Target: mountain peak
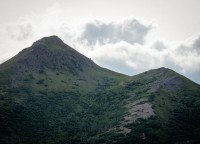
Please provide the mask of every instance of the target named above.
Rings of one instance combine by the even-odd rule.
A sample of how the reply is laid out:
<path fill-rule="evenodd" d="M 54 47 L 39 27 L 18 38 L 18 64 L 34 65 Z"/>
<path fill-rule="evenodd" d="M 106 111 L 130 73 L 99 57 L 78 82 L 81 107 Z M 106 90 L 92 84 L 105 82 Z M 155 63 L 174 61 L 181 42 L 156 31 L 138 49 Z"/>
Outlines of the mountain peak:
<path fill-rule="evenodd" d="M 32 46 L 38 45 L 42 45 L 40 44 L 45 45 L 49 45 L 47 44 L 54 45 L 63 45 L 64 44 L 62 40 L 57 36 L 56 35 L 52 35 L 52 36 L 42 38 L 42 39 L 38 40 L 32 44 L 34 45 Z"/>
<path fill-rule="evenodd" d="M 98 67 L 92 60 L 79 53 L 79 52 L 72 48 L 68 45 L 63 42 L 59 37 L 55 36 L 48 36 L 50 37 L 45 37 L 33 43 L 33 45 L 23 50 L 18 54 L 14 57 L 8 61 L 4 63 L 4 66 L 0 65 L 2 67 L 12 67 L 14 70 L 12 77 L 10 81 L 12 81 L 11 84 L 13 87 L 16 85 L 18 80 L 23 79 L 30 73 L 35 72 L 33 73 L 38 73 L 42 71 L 44 71 L 48 69 L 50 71 L 61 71 L 72 74 L 73 75 L 83 75 L 84 71 L 87 71 Z"/>

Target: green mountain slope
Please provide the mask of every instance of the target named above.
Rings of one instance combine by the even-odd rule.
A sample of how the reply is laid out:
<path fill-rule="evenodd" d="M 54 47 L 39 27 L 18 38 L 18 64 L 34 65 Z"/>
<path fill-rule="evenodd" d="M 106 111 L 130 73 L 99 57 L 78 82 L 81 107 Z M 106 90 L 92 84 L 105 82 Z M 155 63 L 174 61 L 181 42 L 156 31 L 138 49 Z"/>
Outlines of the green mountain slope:
<path fill-rule="evenodd" d="M 200 134 L 200 86 L 186 78 L 171 70 L 166 68 L 162 68 L 148 71 L 132 77 L 117 73 L 100 67 L 92 61 L 65 44 L 55 35 L 50 37 L 46 37 L 34 43 L 31 47 L 27 48 L 11 59 L 0 65 L 0 143 L 11 144 L 17 143 L 21 144 L 44 143 L 52 144 L 79 143 L 198 143 Z"/>

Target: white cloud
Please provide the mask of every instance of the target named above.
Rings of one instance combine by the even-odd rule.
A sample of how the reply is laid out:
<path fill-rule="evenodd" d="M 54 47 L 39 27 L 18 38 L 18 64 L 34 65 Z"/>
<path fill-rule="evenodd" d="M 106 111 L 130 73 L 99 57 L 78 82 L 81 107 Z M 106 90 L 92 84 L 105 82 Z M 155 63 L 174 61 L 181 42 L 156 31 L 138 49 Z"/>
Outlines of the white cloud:
<path fill-rule="evenodd" d="M 101 65 L 108 68 L 112 68 L 113 70 L 131 75 L 153 68 L 163 66 L 163 58 L 166 54 L 166 52 L 163 52 L 148 48 L 142 45 L 133 45 L 123 41 L 121 41 L 121 42 L 113 44 L 100 45 L 95 47 L 89 54 L 85 54 L 91 57 L 96 62 Z"/>
<path fill-rule="evenodd" d="M 133 18 L 129 18 L 131 19 L 125 19 L 121 21 L 116 21 L 106 22 L 98 20 L 93 21 L 86 24 L 83 32 L 80 39 L 90 45 L 94 45 L 97 43 L 101 44 L 101 45 L 109 43 L 116 43 L 122 41 L 129 42 L 127 43 L 134 44 L 136 43 L 143 44 L 146 36 L 152 28 L 152 26 L 143 24 L 139 21 Z"/>
<path fill-rule="evenodd" d="M 163 50 L 167 49 L 168 46 L 162 41 L 158 40 L 156 41 L 155 41 L 151 47 L 151 48 L 155 49 L 159 51 L 163 51 Z"/>
<path fill-rule="evenodd" d="M 7 32 L 11 34 L 10 35 L 11 39 L 18 40 L 25 40 L 32 36 L 33 30 L 32 32 L 32 27 L 31 23 L 24 21 L 20 21 L 20 22 L 14 25 L 15 24 L 9 25 L 7 27 Z"/>
<path fill-rule="evenodd" d="M 200 55 L 200 34 L 194 41 L 192 45 L 193 49 L 197 52 L 196 53 Z"/>

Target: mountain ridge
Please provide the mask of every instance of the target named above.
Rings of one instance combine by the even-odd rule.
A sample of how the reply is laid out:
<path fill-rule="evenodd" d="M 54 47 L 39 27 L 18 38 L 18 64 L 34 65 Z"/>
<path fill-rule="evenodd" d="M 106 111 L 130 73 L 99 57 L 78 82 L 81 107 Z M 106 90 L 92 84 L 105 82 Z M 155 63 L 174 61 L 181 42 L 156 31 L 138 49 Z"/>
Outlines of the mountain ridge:
<path fill-rule="evenodd" d="M 81 54 L 77 51 L 68 45 L 63 42 L 58 36 L 54 35 L 51 36 L 45 37 L 39 40 L 38 40 L 31 45 L 33 46 L 24 49 L 15 56 L 9 60 L 1 64 L 0 63 L 0 68 L 4 66 L 1 65 L 3 65 L 12 59 L 16 57 L 20 57 L 20 54 L 25 55 L 26 55 L 34 50 L 36 50 L 36 55 L 37 53 L 41 54 L 43 52 L 45 53 L 46 51 L 46 55 L 43 55 L 42 58 L 44 58 L 49 56 L 47 51 L 44 50 L 46 49 L 50 49 L 48 48 L 54 47 L 51 49 L 55 48 L 55 49 L 59 47 L 60 48 L 60 50 L 62 49 L 68 51 L 66 50 L 71 50 L 68 52 L 74 52 L 80 54 L 78 57 L 83 56 L 83 57 L 88 59 L 91 63 L 95 63 L 90 59 Z M 159 68 L 148 70 L 144 72 L 141 73 L 147 73 L 147 72 L 163 70 L 164 72 L 164 70 L 167 71 L 165 70 L 176 72 L 170 69 L 165 67 L 160 67 L 162 68 Z M 51 45 L 57 45 L 58 47 L 55 47 Z M 136 76 L 138 75 L 133 75 L 132 77 Z M 51 46 L 48 45 L 50 44 Z M 96 63 L 95 65 L 97 66 Z M 58 46 L 62 46 L 60 47 Z M 139 75 L 141 74 L 137 74 Z"/>
<path fill-rule="evenodd" d="M 194 143 L 199 143 L 200 99 L 200 86 L 188 79 L 172 70 L 163 67 L 158 69 L 150 70 L 134 76 L 128 76 L 100 67 L 91 60 L 64 43 L 56 36 L 50 36 L 34 42 L 33 45 L 25 49 L 17 55 L 6 62 L 0 65 L 0 143 L 10 144 L 15 143 L 27 144 L 36 143 L 50 143 L 54 144 L 67 143 L 134 143 L 138 144 L 155 143 L 183 143 L 187 142 Z M 190 113 L 196 113 L 192 116 Z"/>

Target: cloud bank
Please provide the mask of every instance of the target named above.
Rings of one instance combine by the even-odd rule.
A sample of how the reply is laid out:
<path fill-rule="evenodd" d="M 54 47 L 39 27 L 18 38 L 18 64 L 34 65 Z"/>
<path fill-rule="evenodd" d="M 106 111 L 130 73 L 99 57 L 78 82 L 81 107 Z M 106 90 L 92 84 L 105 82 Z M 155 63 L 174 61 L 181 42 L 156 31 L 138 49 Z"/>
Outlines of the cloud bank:
<path fill-rule="evenodd" d="M 186 76 L 196 82 L 200 83 L 200 36 L 196 36 L 187 40 L 180 42 L 176 44 L 172 44 L 166 41 L 156 38 L 150 41 L 146 40 L 147 35 L 151 33 L 152 25 L 150 24 L 144 25 L 138 20 L 132 18 L 119 22 L 113 22 L 108 23 L 101 21 L 96 21 L 85 24 L 85 30 L 80 34 L 80 38 L 76 41 L 80 44 L 76 47 L 82 47 L 82 49 L 88 49 L 82 52 L 90 57 L 97 63 L 102 66 L 113 70 L 119 72 L 131 75 L 137 74 L 145 71 L 151 69 L 162 67 L 167 67 L 172 69 Z"/>
<path fill-rule="evenodd" d="M 90 45 L 94 45 L 97 43 L 101 44 L 101 45 L 109 43 L 116 43 L 120 41 L 124 41 L 131 44 L 140 43 L 138 44 L 143 44 L 145 40 L 145 37 L 152 28 L 151 25 L 145 25 L 141 23 L 141 22 L 137 20 L 132 18 L 133 19 L 126 19 L 122 21 L 118 22 L 115 21 L 107 23 L 99 20 L 96 20 L 92 22 L 86 24 L 83 32 L 80 38 L 83 41 Z"/>
<path fill-rule="evenodd" d="M 13 24 L 7 24 L 0 28 L 0 33 L 5 36 L 0 38 L 0 62 L 2 62 L 14 55 L 24 48 L 29 46 L 36 40 L 49 35 L 58 35 L 66 43 L 70 45 L 85 55 L 89 57 L 99 65 L 113 70 L 119 72 L 130 75 L 134 75 L 145 71 L 151 69 L 162 67 L 168 67 L 186 76 L 196 82 L 200 83 L 200 36 L 195 36 L 187 40 L 175 44 L 162 40 L 155 35 L 151 35 L 153 30 L 155 27 L 150 23 L 145 23 L 140 20 L 133 18 L 127 18 L 122 20 L 116 21 L 95 20 L 91 20 L 88 22 L 84 22 L 79 25 L 69 24 L 58 6 L 53 6 L 47 10 L 44 14 L 32 14 L 20 19 Z M 148 39 L 149 34 L 154 39 Z"/>

